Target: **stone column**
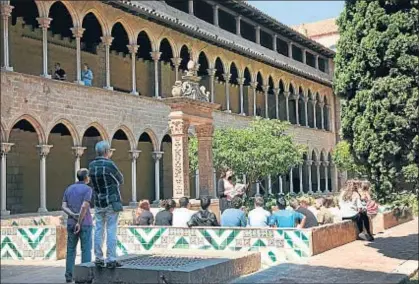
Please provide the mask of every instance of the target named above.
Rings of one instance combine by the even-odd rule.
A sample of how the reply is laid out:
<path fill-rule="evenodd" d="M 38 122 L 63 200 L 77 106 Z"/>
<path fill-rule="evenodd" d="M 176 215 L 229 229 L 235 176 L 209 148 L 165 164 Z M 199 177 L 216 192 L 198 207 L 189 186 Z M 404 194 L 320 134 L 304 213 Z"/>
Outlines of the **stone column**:
<path fill-rule="evenodd" d="M 320 193 L 321 193 L 320 180 L 320 168 L 321 162 L 317 161 L 316 160 L 315 164 L 317 172 L 317 192 Z"/>
<path fill-rule="evenodd" d="M 250 83 L 253 93 L 253 116 L 256 116 L 256 93 L 257 83 L 256 81 L 252 81 L 251 84 Z"/>
<path fill-rule="evenodd" d="M 296 125 L 300 125 L 299 116 L 299 94 L 295 94 L 294 93 L 293 98 L 295 100 L 295 104 L 296 120 Z"/>
<path fill-rule="evenodd" d="M 256 195 L 260 195 L 260 184 L 258 181 L 256 184 Z"/>
<path fill-rule="evenodd" d="M 155 177 L 155 200 L 158 201 L 160 200 L 160 159 L 162 158 L 163 152 L 157 151 L 156 151 L 152 153 L 153 158 L 155 162 L 155 173 L 154 171 Z"/>
<path fill-rule="evenodd" d="M 189 168 L 188 145 L 188 136 L 189 122 L 182 119 L 172 119 L 169 123 L 172 136 L 172 151 L 173 167 L 173 198 L 180 198 L 184 196 L 190 196 L 189 175 Z"/>
<path fill-rule="evenodd" d="M 7 210 L 7 173 L 6 175 L 7 168 L 7 155 L 11 148 L 14 144 L 12 143 L 0 143 L 1 167 L 1 216 L 5 216 L 10 214 L 10 211 Z"/>
<path fill-rule="evenodd" d="M 316 115 L 316 108 L 317 100 L 313 100 L 312 102 L 313 106 L 313 122 L 314 128 L 317 128 Z"/>
<path fill-rule="evenodd" d="M 302 52 L 302 59 L 304 64 L 306 64 L 306 57 L 307 53 L 306 55 L 307 51 L 305 48 Z"/>
<path fill-rule="evenodd" d="M 218 27 L 219 26 L 219 22 L 218 11 L 219 7 L 218 5 L 214 5 L 213 8 L 213 24 Z"/>
<path fill-rule="evenodd" d="M 102 42 L 105 47 L 105 65 L 106 77 L 105 84 L 104 88 L 108 90 L 113 90 L 113 87 L 111 87 L 110 76 L 110 47 L 113 40 L 113 37 L 109 35 L 105 36 L 102 36 L 101 38 Z"/>
<path fill-rule="evenodd" d="M 336 166 L 332 161 L 330 164 L 331 168 L 332 180 L 332 187 L 331 191 L 334 192 L 336 192 L 338 189 L 338 171 Z"/>
<path fill-rule="evenodd" d="M 331 108 L 329 104 L 327 105 L 325 105 L 325 107 L 327 111 L 325 117 L 325 127 L 324 129 L 328 131 L 331 131 L 332 129 L 332 125 L 334 125 L 331 120 L 330 118 L 331 116 L 331 112 L 330 108 Z"/>
<path fill-rule="evenodd" d="M 319 55 L 315 55 L 315 68 L 318 69 L 319 69 Z"/>
<path fill-rule="evenodd" d="M 293 182 L 293 169 L 292 167 L 289 174 L 290 186 L 290 193 L 294 193 Z"/>
<path fill-rule="evenodd" d="M 240 20 L 241 22 L 241 16 L 239 15 L 235 17 L 236 21 L 236 34 L 240 36 L 241 36 L 241 25 Z"/>
<path fill-rule="evenodd" d="M 308 127 L 309 127 L 308 118 L 308 102 L 309 98 L 308 97 L 304 97 L 304 103 L 305 119 L 305 126 Z"/>
<path fill-rule="evenodd" d="M 260 44 L 260 26 L 256 26 L 255 29 L 255 39 L 257 44 Z"/>
<path fill-rule="evenodd" d="M 40 206 L 38 210 L 38 213 L 43 213 L 48 212 L 47 208 L 46 207 L 46 158 L 50 151 L 50 149 L 54 146 L 50 145 L 39 145 L 37 146 L 40 157 Z"/>
<path fill-rule="evenodd" d="M 288 45 L 288 56 L 289 58 L 293 58 L 293 54 L 292 47 L 293 46 L 292 42 L 289 42 Z"/>
<path fill-rule="evenodd" d="M 238 80 L 240 95 L 240 114 L 242 115 L 246 115 L 244 111 L 244 94 L 243 87 L 245 80 L 245 78 L 243 77 L 239 77 Z"/>
<path fill-rule="evenodd" d="M 268 101 L 268 97 L 269 85 L 266 85 L 262 86 L 264 92 L 265 102 L 265 118 L 269 118 L 269 114 Z"/>
<path fill-rule="evenodd" d="M 282 176 L 279 176 L 279 192 L 282 193 L 283 193 L 283 183 Z"/>
<path fill-rule="evenodd" d="M 286 107 L 286 117 L 288 122 L 290 122 L 289 109 L 289 97 L 290 93 L 287 91 L 284 92 Z"/>
<path fill-rule="evenodd" d="M 49 27 L 52 20 L 51 18 L 45 17 L 38 17 L 37 20 L 41 29 L 42 29 L 42 34 L 43 54 L 43 71 L 41 75 L 42 77 L 51 79 L 51 75 L 48 72 L 48 47 L 47 32 Z"/>
<path fill-rule="evenodd" d="M 207 71 L 210 77 L 210 94 L 211 98 L 210 98 L 212 103 L 216 102 L 215 101 L 214 94 L 214 89 L 215 89 L 214 85 L 215 81 L 214 82 L 216 70 L 215 68 L 208 68 Z"/>
<path fill-rule="evenodd" d="M 277 51 L 277 36 L 275 33 L 272 37 L 273 43 L 272 41 L 273 45 L 273 49 L 276 53 Z"/>
<path fill-rule="evenodd" d="M 182 59 L 183 58 L 177 57 L 173 58 L 171 58 L 171 60 L 175 67 L 175 81 L 179 81 L 179 67 L 181 63 Z"/>
<path fill-rule="evenodd" d="M 10 65 L 9 58 L 9 37 L 8 33 L 9 25 L 9 18 L 11 15 L 12 11 L 14 7 L 8 4 L 8 2 L 5 2 L 1 4 L 1 13 L 3 28 L 3 66 L 0 68 L 4 71 L 13 71 L 13 69 Z"/>
<path fill-rule="evenodd" d="M 299 185 L 300 189 L 299 191 L 302 195 L 303 191 L 303 170 L 302 165 L 299 165 Z"/>
<path fill-rule="evenodd" d="M 225 85 L 226 103 L 226 110 L 227 112 L 231 112 L 230 107 L 230 99 L 229 86 L 229 81 L 231 77 L 231 74 L 225 73 L 224 72 L 223 77 L 225 81 Z"/>
<path fill-rule="evenodd" d="M 200 196 L 209 196 L 216 197 L 215 186 L 214 188 L 212 168 L 213 170 L 213 162 L 212 143 L 214 127 L 212 124 L 203 124 L 199 125 L 195 125 L 195 129 L 198 141 L 198 158 L 199 176 Z"/>
<path fill-rule="evenodd" d="M 131 188 L 132 193 L 131 198 L 131 202 L 128 204 L 131 206 L 135 206 L 138 204 L 137 199 L 137 192 L 136 194 L 137 186 L 137 160 L 141 154 L 141 150 L 131 150 L 130 152 L 129 150 L 131 161 L 131 178 L 132 176 L 131 184 L 132 190 Z"/>
<path fill-rule="evenodd" d="M 276 119 L 279 119 L 279 100 L 280 90 L 279 88 L 275 88 L 274 90 L 275 100 L 275 111 Z"/>
<path fill-rule="evenodd" d="M 271 175 L 268 175 L 268 194 L 272 194 L 272 184 Z"/>
<path fill-rule="evenodd" d="M 325 180 L 325 192 L 327 193 L 331 192 L 329 191 L 328 180 L 328 170 L 329 162 L 327 161 L 323 161 L 322 164 L 324 168 Z"/>
<path fill-rule="evenodd" d="M 84 82 L 82 81 L 81 74 L 81 39 L 85 30 L 84 28 L 80 27 L 72 27 L 71 30 L 75 39 L 76 39 L 76 79 L 75 83 L 82 85 L 84 85 Z"/>
<path fill-rule="evenodd" d="M 308 179 L 309 191 L 308 191 L 310 194 L 313 193 L 312 188 L 312 179 L 311 172 L 312 160 L 307 160 L 306 162 L 308 174 Z"/>
<path fill-rule="evenodd" d="M 73 152 L 75 156 L 74 172 L 75 176 L 75 180 L 76 182 L 78 181 L 77 174 L 78 170 L 80 170 L 80 159 L 82 156 L 84 152 L 87 148 L 86 147 L 76 146 L 77 147 L 72 147 Z"/>
<path fill-rule="evenodd" d="M 196 169 L 195 172 L 195 196 L 198 198 L 200 195 L 200 191 L 199 176 L 199 169 Z"/>
<path fill-rule="evenodd" d="M 319 107 L 320 105 L 321 115 L 321 129 L 325 129 L 324 126 L 324 104 L 325 106 L 324 102 L 320 102 Z"/>
<path fill-rule="evenodd" d="M 137 92 L 136 83 L 136 54 L 139 47 L 139 45 L 135 44 L 134 44 L 127 45 L 127 46 L 131 55 L 131 73 L 132 77 L 131 79 L 132 83 L 132 87 L 131 94 L 136 95 L 140 94 Z"/>
<path fill-rule="evenodd" d="M 154 62 L 154 85 L 155 93 L 154 97 L 157 98 L 161 98 L 159 94 L 159 82 L 158 65 L 161 54 L 161 52 L 157 51 L 153 51 L 151 52 L 150 53 L 152 58 Z"/>
<path fill-rule="evenodd" d="M 194 1 L 192 0 L 188 0 L 188 10 L 189 14 L 194 15 Z"/>

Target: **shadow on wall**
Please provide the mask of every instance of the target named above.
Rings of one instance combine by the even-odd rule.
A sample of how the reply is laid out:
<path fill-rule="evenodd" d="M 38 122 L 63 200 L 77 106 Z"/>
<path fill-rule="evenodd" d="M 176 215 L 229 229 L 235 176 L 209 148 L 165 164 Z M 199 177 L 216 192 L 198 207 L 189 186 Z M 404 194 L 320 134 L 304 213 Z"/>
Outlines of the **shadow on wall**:
<path fill-rule="evenodd" d="M 406 260 L 418 260 L 418 250 L 419 252 L 418 245 L 419 245 L 418 240 L 418 234 L 410 234 L 412 235 L 397 237 L 378 238 L 373 242 L 366 245 L 368 246 L 377 249 L 377 251 L 387 257 L 392 258 Z M 402 245 L 404 247 L 399 247 Z"/>
<path fill-rule="evenodd" d="M 282 283 L 286 284 L 293 283 L 398 283 L 407 275 L 395 273 L 387 273 L 375 271 L 371 271 L 356 269 L 333 268 L 324 266 L 315 266 L 295 264 L 288 263 L 284 263 L 256 273 L 248 276 L 242 277 L 232 282 L 233 283 Z"/>

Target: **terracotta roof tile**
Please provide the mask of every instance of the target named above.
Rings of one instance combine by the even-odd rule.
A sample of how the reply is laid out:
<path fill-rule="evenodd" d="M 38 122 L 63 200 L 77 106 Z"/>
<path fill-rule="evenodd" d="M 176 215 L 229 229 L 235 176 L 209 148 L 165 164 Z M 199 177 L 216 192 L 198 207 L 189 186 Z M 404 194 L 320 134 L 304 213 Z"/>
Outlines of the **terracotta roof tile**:
<path fill-rule="evenodd" d="M 336 18 L 330 18 L 332 19 L 328 19 L 316 22 L 310 23 L 304 23 L 299 25 L 293 26 L 292 27 L 293 29 L 302 34 L 307 36 L 308 37 L 313 37 L 321 35 L 329 34 L 334 33 L 338 33 L 338 27 L 336 23 Z"/>

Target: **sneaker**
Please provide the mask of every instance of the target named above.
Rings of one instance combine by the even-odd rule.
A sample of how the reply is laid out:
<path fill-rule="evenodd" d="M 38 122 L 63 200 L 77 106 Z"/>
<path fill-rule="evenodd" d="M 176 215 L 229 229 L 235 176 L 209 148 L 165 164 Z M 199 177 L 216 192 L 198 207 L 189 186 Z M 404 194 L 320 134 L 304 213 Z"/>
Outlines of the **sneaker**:
<path fill-rule="evenodd" d="M 72 283 L 73 282 L 72 278 L 66 278 L 66 283 Z"/>
<path fill-rule="evenodd" d="M 118 267 L 122 267 L 122 264 L 120 262 L 116 261 L 111 261 L 106 263 L 106 268 L 113 269 L 117 268 Z"/>
<path fill-rule="evenodd" d="M 370 242 L 375 240 L 373 236 L 369 234 L 367 234 L 367 240 L 370 241 Z"/>
<path fill-rule="evenodd" d="M 102 268 L 105 267 L 105 263 L 104 260 L 100 259 L 96 259 L 94 264 L 96 264 L 94 265 L 98 268 Z"/>

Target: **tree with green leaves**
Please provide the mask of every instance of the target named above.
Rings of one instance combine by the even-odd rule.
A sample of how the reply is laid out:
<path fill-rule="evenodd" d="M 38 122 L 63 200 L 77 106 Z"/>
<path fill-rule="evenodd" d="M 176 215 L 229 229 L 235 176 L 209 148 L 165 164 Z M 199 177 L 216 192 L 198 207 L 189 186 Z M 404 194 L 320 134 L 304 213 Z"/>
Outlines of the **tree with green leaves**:
<path fill-rule="evenodd" d="M 231 168 L 238 176 L 242 174 L 246 175 L 248 184 L 252 184 L 260 180 L 269 175 L 285 174 L 289 172 L 290 168 L 298 165 L 303 162 L 303 155 L 306 150 L 306 146 L 297 144 L 292 140 L 292 136 L 285 133 L 289 123 L 273 120 L 262 119 L 258 118 L 250 123 L 249 127 L 243 128 L 230 128 L 216 129 L 214 134 L 213 143 L 213 159 L 214 167 L 218 170 L 227 167 Z M 190 137 L 189 150 L 190 172 L 194 172 L 197 168 L 197 149 L 198 145 L 196 137 Z"/>
<path fill-rule="evenodd" d="M 362 167 L 364 172 L 374 185 L 379 197 L 387 197 L 390 193 L 407 189 L 411 190 L 418 189 L 419 155 L 419 39 L 419 22 L 418 1 L 398 0 L 351 0 L 347 0 L 343 11 L 338 20 L 340 39 L 338 43 L 335 65 L 334 92 L 342 98 L 342 137 L 350 144 L 350 151 L 354 162 Z"/>

